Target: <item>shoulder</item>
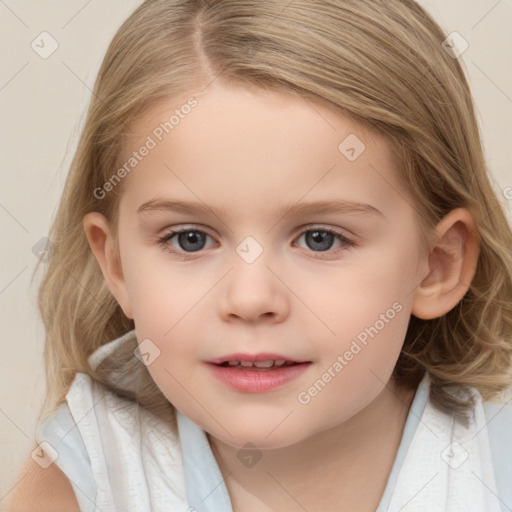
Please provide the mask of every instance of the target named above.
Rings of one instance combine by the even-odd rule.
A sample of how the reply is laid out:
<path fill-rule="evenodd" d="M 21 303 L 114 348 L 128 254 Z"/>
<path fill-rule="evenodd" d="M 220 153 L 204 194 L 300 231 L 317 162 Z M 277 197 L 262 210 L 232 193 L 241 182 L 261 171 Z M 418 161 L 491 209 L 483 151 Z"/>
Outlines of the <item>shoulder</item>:
<path fill-rule="evenodd" d="M 6 511 L 13 512 L 79 512 L 79 505 L 70 482 L 56 464 L 52 464 L 45 469 L 30 458 L 24 466 L 17 479 L 17 483 L 4 504 Z"/>

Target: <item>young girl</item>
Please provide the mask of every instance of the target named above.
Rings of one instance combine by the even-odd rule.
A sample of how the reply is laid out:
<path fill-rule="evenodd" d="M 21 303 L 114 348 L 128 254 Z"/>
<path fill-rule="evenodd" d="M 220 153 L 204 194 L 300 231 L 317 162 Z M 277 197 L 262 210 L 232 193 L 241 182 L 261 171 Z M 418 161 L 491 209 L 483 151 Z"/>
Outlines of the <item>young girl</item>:
<path fill-rule="evenodd" d="M 11 510 L 264 512 L 269 511 L 476 511 L 500 512 L 512 509 L 512 406 L 495 402 L 509 385 L 512 344 L 512 233 L 486 168 L 471 95 L 453 42 L 414 0 L 257 0 L 146 0 L 119 29 L 107 52 L 94 89 L 88 115 L 51 234 L 53 248 L 40 293 L 40 306 L 47 332 L 46 359 L 48 394 L 32 457 L 11 501 Z"/>

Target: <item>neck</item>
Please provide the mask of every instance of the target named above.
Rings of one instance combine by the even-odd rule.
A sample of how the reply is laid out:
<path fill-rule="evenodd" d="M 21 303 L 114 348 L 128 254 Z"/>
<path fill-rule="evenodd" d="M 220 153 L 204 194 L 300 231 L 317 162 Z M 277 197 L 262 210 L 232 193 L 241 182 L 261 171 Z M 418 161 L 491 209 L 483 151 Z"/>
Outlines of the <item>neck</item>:
<path fill-rule="evenodd" d="M 308 510 L 365 512 L 375 510 L 380 500 L 395 458 L 409 409 L 414 396 L 414 391 L 401 388 L 391 382 L 368 406 L 344 423 L 316 434 L 296 444 L 282 448 L 262 451 L 263 457 L 252 467 L 243 466 L 237 456 L 240 449 L 226 444 L 208 435 L 209 442 L 225 481 L 235 512 L 264 512 L 274 510 L 301 511 Z"/>

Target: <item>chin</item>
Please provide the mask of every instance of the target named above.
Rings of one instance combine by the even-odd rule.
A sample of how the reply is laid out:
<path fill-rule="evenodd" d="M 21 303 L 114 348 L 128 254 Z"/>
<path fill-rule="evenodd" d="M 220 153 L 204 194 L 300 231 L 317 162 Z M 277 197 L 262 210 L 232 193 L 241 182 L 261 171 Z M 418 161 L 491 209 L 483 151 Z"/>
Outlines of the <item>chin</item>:
<path fill-rule="evenodd" d="M 304 431 L 295 425 L 290 424 L 286 426 L 282 425 L 276 428 L 280 421 L 274 422 L 272 428 L 255 420 L 249 425 L 238 425 L 236 429 L 228 428 L 230 435 L 224 430 L 217 425 L 212 429 L 208 429 L 207 432 L 216 439 L 225 444 L 237 449 L 254 449 L 267 450 L 283 448 L 296 444 L 304 440 L 309 435 Z"/>

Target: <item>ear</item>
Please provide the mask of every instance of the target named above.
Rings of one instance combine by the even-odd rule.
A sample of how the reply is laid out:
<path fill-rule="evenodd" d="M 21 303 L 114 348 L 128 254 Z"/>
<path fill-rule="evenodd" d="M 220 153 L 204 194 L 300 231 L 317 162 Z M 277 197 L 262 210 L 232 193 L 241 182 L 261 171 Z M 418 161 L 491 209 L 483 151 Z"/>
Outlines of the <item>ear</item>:
<path fill-rule="evenodd" d="M 430 250 L 428 257 L 429 272 L 415 291 L 411 312 L 415 316 L 422 319 L 431 319 L 441 317 L 457 305 L 464 296 L 468 289 L 476 271 L 479 253 L 479 238 L 476 223 L 471 213 L 465 208 L 454 209 L 442 219 L 436 227 L 433 246 Z"/>
<path fill-rule="evenodd" d="M 128 318 L 133 319 L 133 314 L 129 299 L 122 269 L 118 246 L 116 238 L 106 217 L 98 212 L 90 212 L 84 216 L 83 223 L 84 228 L 90 247 L 100 266 L 104 277 L 111 292 Z"/>

